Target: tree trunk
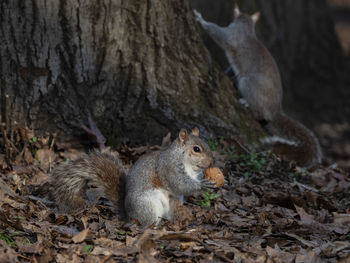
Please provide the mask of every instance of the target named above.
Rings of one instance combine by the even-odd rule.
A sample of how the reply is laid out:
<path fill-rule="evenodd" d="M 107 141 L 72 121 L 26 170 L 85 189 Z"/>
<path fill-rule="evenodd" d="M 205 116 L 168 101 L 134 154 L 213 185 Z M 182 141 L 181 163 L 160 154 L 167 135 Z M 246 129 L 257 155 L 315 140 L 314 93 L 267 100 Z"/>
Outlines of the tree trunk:
<path fill-rule="evenodd" d="M 139 0 L 34 0 L 30 1 L 14 0 L 3 0 L 0 4 L 0 40 L 1 112 L 2 121 L 15 120 L 21 123 L 25 123 L 40 133 L 47 131 L 59 132 L 60 136 L 79 135 L 83 133 L 79 123 L 85 122 L 90 113 L 104 134 L 112 141 L 116 135 L 119 138 L 126 137 L 137 143 L 155 139 L 159 140 L 169 130 L 174 132 L 183 126 L 189 127 L 198 126 L 206 136 L 221 134 L 227 136 L 240 130 L 252 134 L 258 129 L 250 115 L 244 111 L 235 99 L 236 93 L 228 79 L 211 59 L 202 42 L 199 25 L 195 22 L 191 8 L 186 0 L 149 0 L 145 1 Z"/>
<path fill-rule="evenodd" d="M 294 114 L 309 125 L 319 122 L 341 122 L 350 120 L 350 107 L 348 102 L 350 95 L 350 81 L 349 74 L 350 66 L 344 58 L 335 32 L 330 9 L 326 0 L 311 0 L 307 1 L 301 0 L 236 0 L 243 12 L 252 14 L 257 11 L 261 11 L 262 15 L 260 20 L 257 24 L 257 30 L 258 36 L 274 56 L 280 69 L 284 88 L 284 107 L 288 113 Z M 200 11 L 204 18 L 222 25 L 228 25 L 232 19 L 234 1 L 228 0 L 215 1 L 217 7 L 213 7 L 214 0 L 190 0 L 192 6 Z M 208 47 L 225 70 L 227 62 L 223 54 L 213 42 L 207 40 Z"/>

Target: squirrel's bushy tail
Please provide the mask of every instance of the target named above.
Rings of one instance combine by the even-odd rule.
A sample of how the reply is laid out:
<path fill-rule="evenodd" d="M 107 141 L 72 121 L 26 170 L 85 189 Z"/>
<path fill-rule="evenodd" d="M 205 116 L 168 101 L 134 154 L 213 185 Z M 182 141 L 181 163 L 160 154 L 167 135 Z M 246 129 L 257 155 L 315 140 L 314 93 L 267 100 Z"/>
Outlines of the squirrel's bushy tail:
<path fill-rule="evenodd" d="M 102 193 L 104 193 L 105 197 L 112 201 L 115 206 L 119 210 L 123 210 L 125 191 L 125 172 L 124 167 L 120 159 L 115 155 L 111 153 L 95 151 L 89 154 L 83 154 L 69 163 L 63 164 L 56 168 L 52 175 L 51 182 L 54 188 L 50 196 L 53 201 L 55 201 L 61 211 L 70 212 L 76 211 L 78 209 L 87 206 L 87 200 L 86 191 L 89 184 L 102 188 Z"/>
<path fill-rule="evenodd" d="M 275 136 L 263 138 L 260 141 L 263 147 L 272 147 L 272 151 L 288 160 L 294 160 L 300 166 L 308 168 L 320 163 L 322 158 L 322 152 L 318 140 L 315 136 L 312 131 L 311 131 L 299 122 L 282 113 L 274 117 L 273 121 L 267 125 L 268 131 Z"/>

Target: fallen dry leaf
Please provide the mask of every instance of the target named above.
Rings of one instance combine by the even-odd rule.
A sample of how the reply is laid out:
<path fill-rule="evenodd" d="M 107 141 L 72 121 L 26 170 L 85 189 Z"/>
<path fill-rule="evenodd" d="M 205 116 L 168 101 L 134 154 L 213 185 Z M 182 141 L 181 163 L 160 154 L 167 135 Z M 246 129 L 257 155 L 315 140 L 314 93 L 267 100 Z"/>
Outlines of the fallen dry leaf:
<path fill-rule="evenodd" d="M 37 152 L 37 157 L 40 163 L 40 165 L 44 171 L 50 172 L 52 168 L 53 164 L 55 160 L 58 155 L 51 150 L 49 149 L 39 149 Z"/>
<path fill-rule="evenodd" d="M 84 241 L 87 237 L 89 233 L 89 229 L 87 228 L 85 229 L 76 235 L 72 237 L 72 241 L 75 243 L 80 243 Z"/>
<path fill-rule="evenodd" d="M 280 249 L 276 243 L 275 248 L 273 248 L 268 246 L 266 247 L 266 251 L 270 259 L 272 259 L 273 262 L 280 262 L 291 263 L 295 261 L 295 255 L 291 253 L 285 252 Z"/>
<path fill-rule="evenodd" d="M 341 214 L 336 212 L 333 212 L 334 219 L 334 223 L 339 224 L 350 224 L 350 213 L 345 214 Z"/>

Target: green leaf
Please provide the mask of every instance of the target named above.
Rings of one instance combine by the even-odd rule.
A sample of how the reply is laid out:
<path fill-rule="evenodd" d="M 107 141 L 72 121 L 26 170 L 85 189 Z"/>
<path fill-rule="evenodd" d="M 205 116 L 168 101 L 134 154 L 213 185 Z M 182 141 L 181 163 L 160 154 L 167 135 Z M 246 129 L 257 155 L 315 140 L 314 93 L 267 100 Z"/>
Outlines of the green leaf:
<path fill-rule="evenodd" d="M 89 244 L 87 244 L 86 246 L 85 244 L 84 251 L 86 253 L 90 253 L 93 249 L 93 245 Z"/>
<path fill-rule="evenodd" d="M 29 140 L 29 143 L 33 144 L 33 143 L 37 142 L 37 137 L 35 136 Z"/>

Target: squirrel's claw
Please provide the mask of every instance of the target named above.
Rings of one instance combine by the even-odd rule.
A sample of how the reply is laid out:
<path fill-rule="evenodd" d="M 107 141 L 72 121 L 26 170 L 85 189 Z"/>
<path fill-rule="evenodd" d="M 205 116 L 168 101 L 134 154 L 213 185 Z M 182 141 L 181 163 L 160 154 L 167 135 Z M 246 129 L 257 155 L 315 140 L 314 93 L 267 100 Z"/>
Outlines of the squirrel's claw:
<path fill-rule="evenodd" d="M 215 183 L 215 182 L 210 181 L 208 178 L 204 178 L 206 179 L 202 179 L 201 182 L 201 187 L 204 189 L 208 190 L 217 189 L 217 187 Z"/>
<path fill-rule="evenodd" d="M 193 11 L 195 15 L 197 21 L 201 21 L 202 20 L 202 16 L 201 15 L 198 11 L 194 9 Z"/>

